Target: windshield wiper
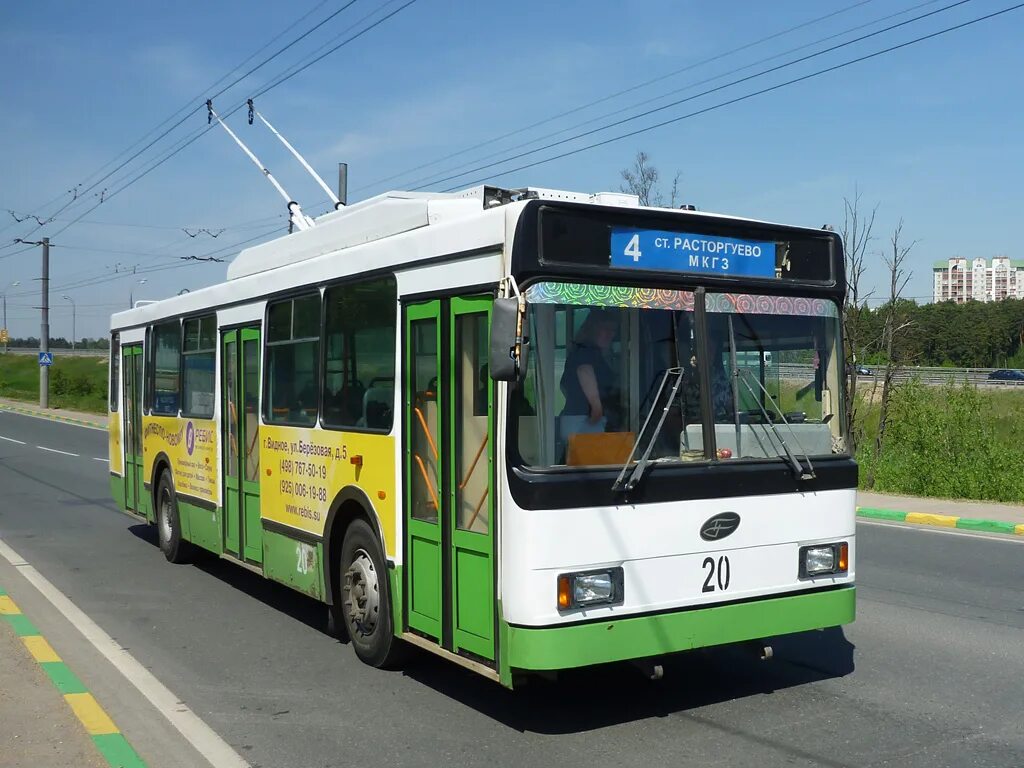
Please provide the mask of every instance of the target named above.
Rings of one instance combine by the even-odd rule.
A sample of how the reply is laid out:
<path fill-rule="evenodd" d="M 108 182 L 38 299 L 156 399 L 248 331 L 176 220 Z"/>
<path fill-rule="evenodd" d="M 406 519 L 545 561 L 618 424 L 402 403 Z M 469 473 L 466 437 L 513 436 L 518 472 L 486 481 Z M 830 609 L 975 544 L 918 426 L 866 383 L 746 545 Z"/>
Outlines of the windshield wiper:
<path fill-rule="evenodd" d="M 683 367 L 675 367 L 666 369 L 641 429 L 628 457 L 612 487 L 613 491 L 623 490 L 632 491 L 638 484 L 649 462 L 650 454 L 663 426 L 672 404 L 675 400 L 683 379 Z M 642 456 L 637 462 L 627 482 L 622 484 L 627 472 L 652 418 L 656 407 L 664 391 L 669 377 L 674 374 L 675 378 L 671 391 L 662 410 L 661 415 L 652 433 Z"/>
<path fill-rule="evenodd" d="M 761 401 L 761 400 L 742 376 L 738 377 L 758 405 L 767 424 L 771 427 L 773 432 L 785 450 L 796 478 L 800 480 L 810 480 L 816 477 L 814 468 L 809 457 L 803 449 L 794 431 L 780 408 L 771 395 L 758 379 L 751 374 L 751 377 L 771 403 L 778 413 L 783 422 L 788 428 L 801 453 L 802 458 L 808 463 L 806 471 L 788 445 Z"/>

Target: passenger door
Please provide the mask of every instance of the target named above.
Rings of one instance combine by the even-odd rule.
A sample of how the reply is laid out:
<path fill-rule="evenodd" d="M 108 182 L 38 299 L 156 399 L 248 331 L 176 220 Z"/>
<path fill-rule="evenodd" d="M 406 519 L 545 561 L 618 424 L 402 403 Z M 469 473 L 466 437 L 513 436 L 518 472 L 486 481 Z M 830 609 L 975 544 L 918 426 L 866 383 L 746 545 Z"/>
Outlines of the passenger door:
<path fill-rule="evenodd" d="M 141 344 L 123 345 L 121 366 L 123 383 L 124 437 L 123 445 L 124 459 L 125 502 L 128 509 L 144 515 L 148 507 L 144 500 L 142 412 L 143 374 L 143 349 Z"/>
<path fill-rule="evenodd" d="M 225 519 L 224 524 L 224 549 L 240 559 L 259 564 L 263 560 L 259 489 L 259 405 L 260 328 L 242 328 L 225 331 L 222 335 L 222 358 L 223 478 Z"/>
<path fill-rule="evenodd" d="M 493 411 L 492 386 L 487 369 L 487 343 L 491 298 L 483 297 L 424 302 L 407 307 L 405 334 L 405 423 L 407 615 L 408 626 L 454 652 L 465 651 L 487 660 L 494 660 L 494 585 Z"/>

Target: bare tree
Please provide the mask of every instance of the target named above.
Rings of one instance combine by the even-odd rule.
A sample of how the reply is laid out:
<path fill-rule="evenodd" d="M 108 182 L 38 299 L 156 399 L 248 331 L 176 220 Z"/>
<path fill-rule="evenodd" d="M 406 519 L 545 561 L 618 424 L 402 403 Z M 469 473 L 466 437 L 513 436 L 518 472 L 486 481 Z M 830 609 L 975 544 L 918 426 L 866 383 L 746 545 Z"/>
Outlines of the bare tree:
<path fill-rule="evenodd" d="M 895 378 L 903 363 L 901 346 L 897 344 L 896 338 L 912 324 L 906 319 L 902 296 L 912 274 L 905 269 L 905 262 L 916 241 L 905 245 L 901 242 L 903 223 L 901 218 L 890 238 L 891 253 L 883 257 L 889 272 L 890 279 L 888 303 L 885 308 L 882 343 L 886 358 L 873 460 L 869 469 L 866 484 L 869 489 L 874 486 L 875 472 L 882 455 L 890 401 L 894 386 Z"/>
<path fill-rule="evenodd" d="M 638 151 L 634 159 L 633 167 L 621 170 L 620 175 L 624 182 L 620 187 L 621 192 L 638 195 L 640 204 L 644 206 L 665 206 L 665 197 L 657 185 L 661 175 L 656 167 L 651 164 L 650 157 L 645 151 Z M 679 184 L 681 177 L 681 171 L 677 171 L 675 175 L 671 186 L 668 207 L 676 207 L 679 195 Z"/>
<path fill-rule="evenodd" d="M 870 298 L 871 293 L 861 294 L 861 284 L 865 271 L 867 248 L 873 237 L 872 233 L 878 206 L 877 202 L 870 212 L 862 212 L 861 207 L 862 194 L 856 185 L 852 199 L 844 197 L 844 221 L 840 232 L 844 246 L 847 293 L 843 316 L 843 332 L 846 344 L 848 385 L 846 389 L 845 415 L 850 454 L 855 454 L 860 435 L 856 426 L 856 408 L 857 374 L 856 351 L 859 345 L 857 316 L 862 302 Z"/>

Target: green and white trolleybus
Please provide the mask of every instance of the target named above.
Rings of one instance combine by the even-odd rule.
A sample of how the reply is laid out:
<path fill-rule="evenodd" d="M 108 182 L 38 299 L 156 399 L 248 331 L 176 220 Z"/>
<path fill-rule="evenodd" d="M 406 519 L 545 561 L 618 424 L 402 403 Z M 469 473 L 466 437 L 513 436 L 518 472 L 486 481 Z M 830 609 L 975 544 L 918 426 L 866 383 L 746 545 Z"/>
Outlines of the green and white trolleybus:
<path fill-rule="evenodd" d="M 667 654 L 846 624 L 854 620 L 855 494 L 857 471 L 844 431 L 844 370 L 840 315 L 845 286 L 841 240 L 834 233 L 685 210 L 640 207 L 635 196 L 482 187 L 455 194 L 389 193 L 322 215 L 297 232 L 240 252 L 223 283 L 116 314 L 112 318 L 110 449 L 112 493 L 122 507 L 156 525 L 163 554 L 174 563 L 204 549 L 326 603 L 336 632 L 349 638 L 359 659 L 376 666 L 393 665 L 408 645 L 420 646 L 511 687 L 519 676 L 629 659 L 654 669 Z"/>

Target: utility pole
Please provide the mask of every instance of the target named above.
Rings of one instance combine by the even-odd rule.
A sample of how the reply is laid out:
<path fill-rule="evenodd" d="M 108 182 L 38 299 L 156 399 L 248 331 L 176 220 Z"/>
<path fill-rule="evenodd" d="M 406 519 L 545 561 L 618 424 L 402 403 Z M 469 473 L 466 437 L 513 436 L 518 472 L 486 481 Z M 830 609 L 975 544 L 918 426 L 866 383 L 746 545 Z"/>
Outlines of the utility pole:
<path fill-rule="evenodd" d="M 41 304 L 41 320 L 40 353 L 49 353 L 49 238 L 45 236 L 42 240 Z M 49 366 L 40 365 L 40 406 L 48 409 Z"/>
<path fill-rule="evenodd" d="M 72 304 L 73 315 L 72 320 L 72 335 L 71 339 L 72 345 L 72 355 L 76 355 L 76 304 L 72 298 L 65 294 L 62 298 L 68 301 Z"/>
<path fill-rule="evenodd" d="M 2 327 L 5 334 L 8 334 L 4 336 L 4 354 L 8 354 L 9 339 L 9 332 L 7 327 L 6 306 L 6 296 L 9 289 L 20 285 L 20 281 L 15 281 L 6 287 L 2 296 L 3 302 L 3 325 Z"/>

